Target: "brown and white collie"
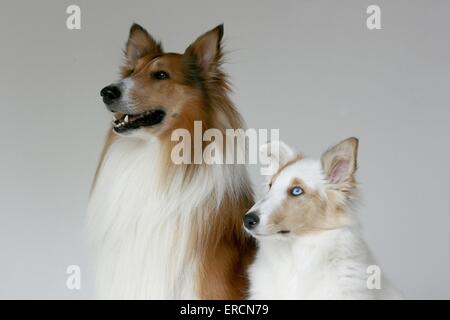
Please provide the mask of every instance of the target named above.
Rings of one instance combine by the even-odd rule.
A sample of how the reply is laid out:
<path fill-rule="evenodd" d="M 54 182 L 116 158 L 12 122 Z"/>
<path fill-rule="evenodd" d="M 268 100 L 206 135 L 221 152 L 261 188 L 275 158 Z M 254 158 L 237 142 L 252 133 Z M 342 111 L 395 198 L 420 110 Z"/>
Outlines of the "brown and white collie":
<path fill-rule="evenodd" d="M 221 130 L 242 128 L 243 124 L 240 116 L 227 96 L 229 87 L 221 67 L 222 59 L 221 41 L 223 34 L 223 25 L 219 26 L 202 35 L 181 54 L 164 52 L 161 45 L 141 26 L 134 24 L 131 28 L 125 51 L 125 63 L 121 69 L 121 79 L 100 91 L 105 105 L 113 114 L 113 123 L 104 147 L 93 184 L 88 210 L 88 223 L 89 233 L 96 250 L 96 277 L 98 298 L 149 299 L 239 299 L 244 297 L 247 288 L 246 269 L 253 257 L 255 243 L 243 232 L 242 221 L 243 215 L 254 204 L 251 188 L 245 165 L 174 164 L 171 160 L 171 150 L 174 144 L 171 138 L 172 130 L 184 128 L 193 134 L 194 121 L 202 121 L 202 130 L 213 128 Z"/>

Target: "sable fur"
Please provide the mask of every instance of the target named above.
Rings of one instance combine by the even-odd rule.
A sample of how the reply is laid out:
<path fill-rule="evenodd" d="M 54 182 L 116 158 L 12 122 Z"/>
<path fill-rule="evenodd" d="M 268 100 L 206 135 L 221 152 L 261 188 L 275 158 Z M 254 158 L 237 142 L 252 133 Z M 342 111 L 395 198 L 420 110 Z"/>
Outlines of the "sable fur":
<path fill-rule="evenodd" d="M 201 36 L 188 47 L 184 54 L 164 53 L 161 45 L 141 27 L 135 24 L 131 28 L 125 51 L 125 62 L 121 69 L 122 81 L 126 88 L 126 96 L 133 111 L 139 113 L 158 106 L 164 106 L 167 116 L 159 126 L 142 128 L 130 137 L 109 133 L 94 180 L 88 212 L 90 237 L 97 253 L 97 274 L 98 294 L 99 298 L 176 299 L 244 299 L 248 284 L 246 270 L 254 255 L 254 241 L 243 232 L 242 216 L 253 203 L 253 195 L 245 167 L 241 165 L 172 164 L 170 152 L 174 144 L 170 139 L 173 129 L 184 128 L 193 133 L 193 122 L 199 120 L 203 122 L 203 131 L 209 128 L 226 129 L 243 127 L 243 121 L 228 97 L 229 86 L 221 66 L 222 60 L 221 40 L 223 35 L 223 26 L 219 26 Z M 149 75 L 161 68 L 170 73 L 170 81 L 155 81 Z"/>

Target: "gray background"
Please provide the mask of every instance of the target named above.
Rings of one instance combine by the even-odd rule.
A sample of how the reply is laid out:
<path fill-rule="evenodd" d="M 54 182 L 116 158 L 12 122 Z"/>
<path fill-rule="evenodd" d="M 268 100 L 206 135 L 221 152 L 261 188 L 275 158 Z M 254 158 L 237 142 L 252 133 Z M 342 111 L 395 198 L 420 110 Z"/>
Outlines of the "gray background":
<path fill-rule="evenodd" d="M 117 78 L 122 49 L 132 21 L 140 22 L 171 51 L 181 51 L 200 34 L 220 23 L 225 22 L 225 45 L 229 53 L 225 67 L 234 85 L 233 98 L 251 128 L 281 128 L 281 138 L 311 156 L 317 156 L 331 144 L 349 136 L 360 137 L 360 165 L 359 178 L 364 197 L 361 215 L 366 237 L 385 272 L 408 298 L 450 298 L 450 196 L 449 106 L 450 44 L 448 36 L 450 1 L 293 1 L 11 1 L 2 0 L 0 6 L 0 27 L 1 53 L 0 100 L 2 120 L 0 127 L 0 298 L 92 298 L 92 273 L 83 239 L 83 229 L 88 192 L 110 117 L 99 99 L 99 89 Z M 66 267 L 72 264 L 80 265 L 83 271 L 82 291 L 70 291 L 65 288 Z M 367 5 L 375 3 L 382 8 L 382 30 L 369 31 L 365 26 Z M 66 6 L 76 3 L 82 8 L 82 29 L 77 31 L 66 30 Z"/>

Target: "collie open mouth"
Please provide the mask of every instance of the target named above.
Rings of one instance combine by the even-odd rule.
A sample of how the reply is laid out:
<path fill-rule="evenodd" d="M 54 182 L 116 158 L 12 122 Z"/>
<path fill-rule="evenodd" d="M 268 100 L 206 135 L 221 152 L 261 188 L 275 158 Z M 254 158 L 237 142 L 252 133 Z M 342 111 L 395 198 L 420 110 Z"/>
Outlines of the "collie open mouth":
<path fill-rule="evenodd" d="M 118 133 L 122 133 L 129 130 L 133 129 L 137 129 L 141 127 L 145 127 L 152 126 L 156 125 L 162 122 L 166 114 L 165 111 L 159 109 L 147 111 L 143 113 L 134 115 L 122 113 L 118 112 L 113 115 L 113 119 L 112 123 L 114 131 Z"/>

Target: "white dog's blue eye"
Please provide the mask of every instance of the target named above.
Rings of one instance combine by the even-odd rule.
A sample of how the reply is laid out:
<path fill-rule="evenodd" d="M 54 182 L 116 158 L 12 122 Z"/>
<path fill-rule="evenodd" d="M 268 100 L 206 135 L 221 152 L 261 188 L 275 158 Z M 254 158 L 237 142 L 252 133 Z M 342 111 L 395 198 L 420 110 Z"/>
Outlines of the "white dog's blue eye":
<path fill-rule="evenodd" d="M 294 196 L 301 196 L 299 195 L 303 194 L 303 189 L 300 187 L 293 187 L 290 191 L 291 195 Z"/>

